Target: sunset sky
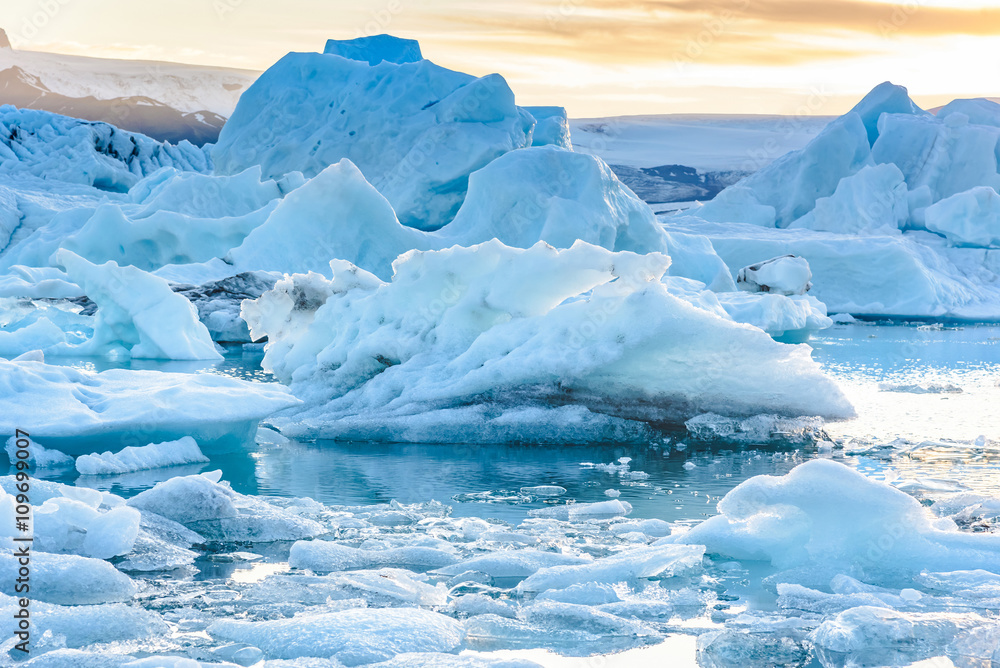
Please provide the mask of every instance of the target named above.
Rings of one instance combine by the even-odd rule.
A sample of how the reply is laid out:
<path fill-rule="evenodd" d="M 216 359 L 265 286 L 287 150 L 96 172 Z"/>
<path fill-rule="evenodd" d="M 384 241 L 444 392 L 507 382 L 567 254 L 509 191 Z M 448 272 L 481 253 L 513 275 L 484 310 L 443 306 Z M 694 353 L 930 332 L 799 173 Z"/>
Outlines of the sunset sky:
<path fill-rule="evenodd" d="M 467 0 L 377 0 L 371 3 L 331 0 L 3 0 L 0 21 L 16 48 L 106 57 L 155 59 L 263 70 L 287 51 L 320 51 L 326 38 L 349 38 L 382 32 L 419 39 L 425 57 L 447 67 L 477 74 L 501 72 L 511 84 L 521 104 L 562 104 L 575 117 L 629 114 L 692 113 L 841 113 L 872 87 L 885 79 L 907 86 L 918 102 L 929 108 L 956 97 L 1000 95 L 1000 7 L 995 0 L 653 0 L 504 0 L 490 3 Z"/>

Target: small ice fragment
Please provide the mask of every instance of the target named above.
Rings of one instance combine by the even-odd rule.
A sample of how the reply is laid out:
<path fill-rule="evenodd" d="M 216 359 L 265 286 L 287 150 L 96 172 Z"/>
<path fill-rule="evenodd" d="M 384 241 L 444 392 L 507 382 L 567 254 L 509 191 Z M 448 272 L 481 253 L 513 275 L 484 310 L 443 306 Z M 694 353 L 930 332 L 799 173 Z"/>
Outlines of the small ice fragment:
<path fill-rule="evenodd" d="M 563 487 L 554 485 L 538 485 L 540 486 L 520 487 L 520 493 L 523 494 L 537 496 L 559 496 L 565 494 L 567 490 Z"/>
<path fill-rule="evenodd" d="M 288 443 L 291 441 L 279 432 L 273 429 L 261 426 L 257 430 L 255 439 L 256 443 L 266 445 L 283 445 Z"/>
<path fill-rule="evenodd" d="M 28 455 L 27 460 L 32 463 L 36 469 L 72 466 L 74 459 L 59 450 L 46 448 L 29 438 L 29 447 L 21 449 L 27 451 Z M 13 436 L 7 440 L 5 449 L 12 465 L 17 459 L 17 439 Z"/>
<path fill-rule="evenodd" d="M 682 442 L 676 444 L 675 447 L 677 450 L 682 451 L 688 446 L 684 443 Z"/>
<path fill-rule="evenodd" d="M 632 458 L 628 457 L 622 457 L 617 460 L 620 464 L 625 465 L 630 464 L 628 463 L 632 461 Z"/>
<path fill-rule="evenodd" d="M 900 593 L 900 597 L 905 601 L 912 603 L 920 600 L 923 596 L 920 592 L 914 589 L 910 588 L 903 588 Z"/>
<path fill-rule="evenodd" d="M 697 467 L 695 466 L 697 465 L 690 461 L 688 461 L 683 464 L 683 468 L 688 471 L 692 470 Z"/>
<path fill-rule="evenodd" d="M 827 453 L 832 452 L 835 444 L 832 442 L 823 440 L 825 441 L 820 441 L 817 445 L 817 450 L 822 453 Z"/>
<path fill-rule="evenodd" d="M 621 494 L 619 490 L 613 489 L 608 489 L 603 493 L 607 496 L 611 498 L 618 498 Z"/>

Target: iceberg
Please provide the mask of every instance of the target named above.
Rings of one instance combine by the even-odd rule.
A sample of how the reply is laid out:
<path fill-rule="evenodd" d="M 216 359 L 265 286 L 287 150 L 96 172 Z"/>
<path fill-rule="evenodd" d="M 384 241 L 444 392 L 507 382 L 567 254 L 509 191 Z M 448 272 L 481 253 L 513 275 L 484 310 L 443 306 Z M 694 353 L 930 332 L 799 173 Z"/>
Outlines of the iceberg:
<path fill-rule="evenodd" d="M 358 168 L 347 159 L 332 165 L 285 198 L 263 224 L 252 231 L 240 245 L 229 252 L 227 258 L 239 271 L 261 270 L 288 273 L 329 273 L 329 259 L 346 260 L 386 281 L 392 276 L 392 261 L 409 250 L 438 250 L 456 246 L 469 246 L 497 239 L 509 246 L 526 248 L 542 240 L 561 249 L 581 240 L 616 251 L 669 252 L 673 261 L 671 274 L 701 281 L 716 291 L 736 290 L 727 268 L 706 239 L 691 234 L 666 234 L 647 205 L 635 196 L 599 158 L 550 146 L 517 150 L 504 155 L 470 175 L 467 194 L 453 221 L 433 233 L 402 226 L 388 201 L 364 177 Z"/>
<path fill-rule="evenodd" d="M 737 276 L 737 284 L 740 289 L 749 292 L 762 292 L 786 296 L 803 295 L 813 286 L 810 282 L 812 275 L 808 262 L 803 258 L 792 255 L 787 255 L 768 260 L 740 269 Z"/>
<path fill-rule="evenodd" d="M 0 436 L 13 436 L 27 414 L 33 416 L 31 436 L 54 448 L 73 455 L 104 451 L 109 445 L 124 446 L 179 439 L 191 435 L 207 453 L 241 448 L 252 441 L 260 420 L 277 411 L 300 403 L 282 385 L 253 383 L 211 374 L 179 374 L 151 371 L 111 370 L 97 373 L 27 361 L 17 362 L 0 360 Z"/>
<path fill-rule="evenodd" d="M 212 623 L 207 632 L 214 637 L 232 641 L 250 643 L 262 649 L 269 658 L 296 659 L 304 657 L 334 657 L 343 664 L 353 666 L 387 660 L 403 652 L 455 652 L 462 647 L 465 631 L 461 623 L 442 614 L 418 608 L 360 609 L 322 614 L 304 614 L 291 619 L 257 622 L 222 620 Z"/>
<path fill-rule="evenodd" d="M 347 59 L 362 61 L 374 66 L 384 61 L 397 64 L 418 62 L 423 59 L 419 45 L 416 40 L 405 39 L 385 34 L 380 34 L 347 40 L 339 40 L 331 39 L 327 41 L 323 53 L 340 56 Z"/>
<path fill-rule="evenodd" d="M 815 208 L 818 199 L 833 196 L 841 180 L 872 164 L 872 151 L 864 123 L 858 113 L 850 112 L 831 123 L 803 149 L 789 153 L 722 192 L 694 213 L 705 220 L 722 220 L 726 222 L 751 222 L 758 225 L 784 228 Z M 739 215 L 748 206 L 749 220 L 728 217 L 734 212 Z M 764 207 L 773 207 L 775 214 L 773 222 L 761 216 L 768 210 Z"/>
<path fill-rule="evenodd" d="M 139 590 L 134 581 L 104 560 L 67 554 L 51 554 L 43 552 L 34 552 L 31 556 L 31 590 L 32 598 L 42 602 L 62 605 L 89 605 L 130 601 Z M 0 554 L 0 574 L 4 579 L 1 587 L 4 594 L 14 596 L 19 564 L 14 554 Z"/>
<path fill-rule="evenodd" d="M 194 306 L 182 296 L 175 294 L 164 280 L 130 266 L 121 267 L 110 261 L 102 265 L 94 265 L 68 250 L 59 250 L 53 259 L 65 268 L 71 280 L 81 286 L 86 294 L 98 305 L 93 338 L 76 346 L 55 347 L 52 352 L 72 353 L 86 355 L 113 355 L 125 353 L 134 358 L 189 360 L 219 360 L 223 357 L 218 353 L 207 329 L 198 319 Z"/>
<path fill-rule="evenodd" d="M 389 440 L 407 438 L 408 427 L 461 420 L 461 411 L 476 403 L 500 409 L 548 408 L 569 402 L 615 419 L 661 422 L 681 421 L 705 411 L 747 415 L 763 412 L 841 417 L 853 414 L 848 401 L 809 358 L 809 349 L 776 343 L 761 330 L 738 324 L 674 296 L 660 280 L 671 262 L 666 255 L 612 252 L 580 242 L 562 251 L 542 243 L 527 249 L 512 249 L 494 240 L 476 247 L 407 253 L 395 262 L 393 281 L 388 284 L 348 263 L 332 261 L 333 281 L 314 275 L 286 277 L 258 300 L 244 302 L 243 313 L 254 339 L 268 336 L 263 365 L 306 401 L 306 406 L 274 419 L 284 433 L 308 433 L 336 437 L 362 427 L 368 434 Z M 466 419 L 481 425 L 481 413 L 467 414 Z"/>
<path fill-rule="evenodd" d="M 289 566 L 293 568 L 306 569 L 319 573 L 385 567 L 405 568 L 417 571 L 431 570 L 454 564 L 458 558 L 450 552 L 430 547 L 415 546 L 372 550 L 356 548 L 330 541 L 299 541 L 292 546 L 289 557 Z"/>
<path fill-rule="evenodd" d="M 188 436 L 176 441 L 152 444 L 139 447 L 128 447 L 117 453 L 110 453 L 81 455 L 76 461 L 76 468 L 79 473 L 85 475 L 111 475 L 163 467 L 194 463 L 204 463 L 210 461 L 202 453 L 194 439 Z"/>
<path fill-rule="evenodd" d="M 1000 536 L 959 532 L 953 522 L 936 520 L 916 499 L 882 482 L 872 480 L 840 463 L 819 458 L 799 465 L 784 477 L 758 476 L 742 483 L 728 493 L 718 504 L 720 514 L 701 523 L 686 533 L 663 538 L 662 542 L 705 546 L 708 552 L 738 559 L 766 561 L 788 573 L 787 578 L 829 578 L 829 573 L 842 573 L 863 581 L 898 582 L 907 587 L 923 571 L 951 571 L 975 569 L 995 570 L 1000 559 Z"/>
<path fill-rule="evenodd" d="M 228 483 L 220 483 L 221 470 L 197 475 L 173 477 L 129 499 L 127 506 L 158 515 L 183 525 L 210 540 L 236 542 L 259 542 L 294 541 L 317 536 L 327 532 L 322 524 L 254 496 L 242 495 L 232 490 Z"/>
<path fill-rule="evenodd" d="M 463 200 L 469 175 L 504 153 L 530 145 L 534 118 L 514 104 L 514 96 L 504 79 L 496 74 L 478 78 L 445 69 L 425 60 L 397 63 L 384 59 L 390 50 L 372 40 L 361 46 L 365 62 L 330 54 L 290 53 L 269 69 L 244 93 L 211 152 L 217 175 L 236 174 L 258 164 L 268 179 L 299 171 L 309 178 L 347 157 L 389 201 L 403 225 L 429 230 L 439 228 L 451 220 Z M 340 42 L 335 49 L 342 52 L 349 47 Z"/>
<path fill-rule="evenodd" d="M 109 192 L 125 192 L 144 177 L 164 167 L 172 167 L 186 171 L 208 172 L 211 168 L 207 154 L 185 140 L 176 145 L 157 141 L 138 133 L 124 131 L 106 123 L 86 121 L 48 112 L 17 108 L 5 105 L 0 108 L 0 133 L 9 140 L 0 144 L 0 173 L 37 176 L 44 179 L 85 185 Z"/>

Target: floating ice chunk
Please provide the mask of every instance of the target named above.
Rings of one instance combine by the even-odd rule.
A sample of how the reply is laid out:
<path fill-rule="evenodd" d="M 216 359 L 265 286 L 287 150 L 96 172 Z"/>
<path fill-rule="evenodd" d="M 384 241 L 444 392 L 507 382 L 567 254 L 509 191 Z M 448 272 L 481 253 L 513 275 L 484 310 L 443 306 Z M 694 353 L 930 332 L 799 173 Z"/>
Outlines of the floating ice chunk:
<path fill-rule="evenodd" d="M 96 605 L 62 606 L 36 601 L 31 604 L 32 637 L 42 637 L 46 632 L 65 637 L 65 647 L 78 648 L 96 643 L 111 643 L 169 635 L 170 629 L 156 613 L 120 603 Z M 17 599 L 0 593 L 0 615 L 7 619 L 11 619 L 17 607 Z"/>
<path fill-rule="evenodd" d="M 347 40 L 341 40 L 329 39 L 326 43 L 323 53 L 340 56 L 344 58 L 366 62 L 370 65 L 375 66 L 384 61 L 397 64 L 417 62 L 423 59 L 419 45 L 416 40 L 406 39 L 384 34 L 379 34 Z"/>
<path fill-rule="evenodd" d="M 607 584 L 590 582 L 581 584 L 572 585 L 564 589 L 552 590 L 547 590 L 537 595 L 534 600 L 539 601 L 546 600 L 583 605 L 599 605 L 621 601 L 614 588 Z"/>
<path fill-rule="evenodd" d="M 473 616 L 487 614 L 493 614 L 504 617 L 516 618 L 517 607 L 509 601 L 490 597 L 483 594 L 473 594 L 458 596 L 450 604 L 455 613 L 464 616 Z"/>
<path fill-rule="evenodd" d="M 812 287 L 810 281 L 812 277 L 808 262 L 805 258 L 792 255 L 785 255 L 744 267 L 738 271 L 737 286 L 742 290 L 750 292 L 764 292 L 788 296 L 795 295 L 803 295 Z"/>
<path fill-rule="evenodd" d="M 688 471 L 694 470 L 697 466 L 694 462 L 690 461 L 686 461 L 681 467 Z"/>
<path fill-rule="evenodd" d="M 924 394 L 963 393 L 963 388 L 949 383 L 945 384 L 931 383 L 922 384 L 902 383 L 879 383 L 879 391 L 886 392 L 893 392 L 915 394 Z"/>
<path fill-rule="evenodd" d="M 591 604 L 580 604 L 543 599 L 526 606 L 522 612 L 523 619 L 530 624 L 553 631 L 564 630 L 580 631 L 599 636 L 620 636 L 637 637 L 658 635 L 653 628 L 642 622 L 621 617 L 596 608 Z"/>
<path fill-rule="evenodd" d="M 894 650 L 908 652 L 931 653 L 926 656 L 933 656 L 952 645 L 962 635 L 980 626 L 995 625 L 979 615 L 944 612 L 900 612 L 878 607 L 861 606 L 847 610 L 824 622 L 809 634 L 810 641 L 820 647 L 837 652 L 848 652 L 875 651 L 888 654 Z M 984 657 L 981 649 L 977 653 L 982 658 L 991 658 L 992 647 Z"/>
<path fill-rule="evenodd" d="M 527 250 L 511 249 L 495 241 L 471 248 L 432 252 L 410 252 L 396 261 L 393 283 L 385 283 L 336 262 L 333 282 L 314 276 L 294 276 L 254 302 L 244 302 L 243 313 L 254 337 L 269 336 L 263 364 L 309 402 L 309 407 L 274 421 L 280 428 L 333 436 L 358 425 L 361 414 L 376 438 L 413 439 L 411 432 L 392 430 L 390 418 L 421 416 L 429 427 L 447 406 L 457 412 L 485 398 L 531 408 L 572 391 L 577 404 L 624 419 L 688 418 L 692 409 L 746 413 L 773 412 L 838 417 L 853 413 L 845 398 L 809 358 L 808 349 L 777 344 L 762 331 L 737 324 L 674 297 L 659 280 L 669 261 L 664 255 L 615 253 L 580 242 L 561 252 L 541 243 Z M 712 369 L 723 363 L 728 374 L 690 373 L 700 368 L 698 359 L 712 358 Z M 468 415 L 480 423 L 481 412 Z"/>
<path fill-rule="evenodd" d="M 608 489 L 603 493 L 607 496 L 611 498 L 616 498 L 620 497 L 621 493 L 619 490 L 613 489 Z"/>
<path fill-rule="evenodd" d="M 566 488 L 555 485 L 541 485 L 537 486 L 525 487 L 520 488 L 520 492 L 527 495 L 547 497 L 561 496 L 567 492 Z"/>
<path fill-rule="evenodd" d="M 426 653 L 403 653 L 387 661 L 371 664 L 371 668 L 542 668 L 541 664 L 526 659 L 514 658 L 496 658 L 485 655 Z"/>
<path fill-rule="evenodd" d="M 925 225 L 928 230 L 943 235 L 953 246 L 1000 248 L 1000 196 L 993 187 L 977 187 L 944 199 L 928 207 L 924 213 Z"/>
<path fill-rule="evenodd" d="M 711 668 L 726 668 L 734 666 L 745 666 L 755 668 L 763 668 L 774 665 L 799 665 L 809 662 L 811 655 L 809 649 L 795 639 L 772 633 L 749 633 L 734 629 L 726 629 L 719 631 L 710 631 L 699 636 L 697 642 L 699 664 Z"/>
<path fill-rule="evenodd" d="M 620 534 L 632 532 L 638 532 L 651 537 L 660 538 L 669 535 L 671 531 L 669 523 L 658 519 L 645 519 L 643 520 L 633 520 L 616 523 L 611 525 L 608 529 L 614 534 Z"/>
<path fill-rule="evenodd" d="M 114 507 L 103 512 L 96 508 L 101 499 L 92 504 L 71 498 L 59 496 L 49 498 L 33 509 L 34 547 L 39 550 L 54 553 L 68 553 L 104 559 L 126 554 L 131 550 L 139 531 L 139 513 L 133 509 L 121 506 Z"/>
<path fill-rule="evenodd" d="M 93 338 L 85 343 L 67 350 L 82 354 L 98 355 L 124 349 L 133 357 L 186 360 L 221 360 L 207 330 L 198 320 L 194 306 L 181 296 L 173 293 L 165 281 L 133 267 L 120 267 L 112 262 L 95 266 L 68 250 L 59 250 L 54 259 L 64 267 L 72 280 L 81 285 L 87 294 L 98 306 Z"/>
<path fill-rule="evenodd" d="M 63 605 L 86 605 L 129 601 L 138 591 L 136 584 L 127 576 L 105 561 L 98 559 L 65 554 L 51 554 L 33 550 L 30 556 L 30 596 L 34 600 Z M 0 554 L 0 573 L 2 592 L 12 596 L 19 595 L 15 590 L 18 576 L 19 562 L 15 554 Z"/>
<path fill-rule="evenodd" d="M 784 477 L 756 476 L 732 489 L 718 504 L 720 515 L 710 518 L 681 536 L 670 536 L 662 541 L 706 546 L 708 551 L 735 558 L 770 561 L 777 568 L 832 569 L 863 579 L 901 578 L 908 581 L 923 569 L 948 570 L 995 568 L 1000 558 L 1000 537 L 935 528 L 934 519 L 916 499 L 886 484 L 868 478 L 842 464 L 821 458 L 799 465 Z"/>
<path fill-rule="evenodd" d="M 383 567 L 396 567 L 419 571 L 438 569 L 455 563 L 459 559 L 449 552 L 428 547 L 412 546 L 371 550 L 351 547 L 330 541 L 313 540 L 296 542 L 291 548 L 288 564 L 293 568 L 308 569 L 319 573 Z"/>
<path fill-rule="evenodd" d="M 21 426 L 22 415 L 34 415 L 31 436 L 70 455 L 104 450 L 110 445 L 121 447 L 138 442 L 158 442 L 192 435 L 206 451 L 240 447 L 251 442 L 260 419 L 276 411 L 300 403 L 278 384 L 251 383 L 213 374 L 175 374 L 151 371 L 112 370 L 94 373 L 35 362 L 9 362 L 0 359 L 0 434 L 9 437 Z"/>
<path fill-rule="evenodd" d="M 399 569 L 381 569 L 366 571 L 353 571 L 322 576 L 297 574 L 293 575 L 271 575 L 244 593 L 244 601 L 255 604 L 272 604 L 278 601 L 293 601 L 298 606 L 323 604 L 329 601 L 345 601 L 361 599 L 362 604 L 378 608 L 404 606 L 445 606 L 448 601 L 448 589 L 441 584 L 435 586 L 426 582 L 426 576 Z"/>
<path fill-rule="evenodd" d="M 174 167 L 188 171 L 208 172 L 210 167 L 207 155 L 186 140 L 176 145 L 157 141 L 138 133 L 124 131 L 106 123 L 81 120 L 47 112 L 5 106 L 0 112 L 0 126 L 10 142 L 0 150 L 0 172 L 33 175 L 46 179 L 86 185 L 110 192 L 125 192 L 143 177 L 163 167 Z"/>
<path fill-rule="evenodd" d="M 748 444 L 777 442 L 788 443 L 813 443 L 820 439 L 828 438 L 823 429 L 823 421 L 818 418 L 797 418 L 791 419 L 773 415 L 759 415 L 743 419 L 728 418 L 713 414 L 702 414 L 684 423 L 690 435 L 694 440 L 712 441 L 716 440 Z"/>
<path fill-rule="evenodd" d="M 614 584 L 619 582 L 634 583 L 639 579 L 656 577 L 663 578 L 683 576 L 693 573 L 701 567 L 704 548 L 699 545 L 658 545 L 630 550 L 596 560 L 588 564 L 554 566 L 541 569 L 516 586 L 517 592 L 540 592 L 549 589 L 565 589 L 575 584 L 592 583 Z"/>
<path fill-rule="evenodd" d="M 264 445 L 276 445 L 278 446 L 290 443 L 290 439 L 284 436 L 279 432 L 273 429 L 261 426 L 257 429 L 255 440 L 256 443 Z"/>
<path fill-rule="evenodd" d="M 632 509 L 631 504 L 615 499 L 592 503 L 575 503 L 564 505 L 530 510 L 528 514 L 533 517 L 540 517 L 558 519 L 564 521 L 579 521 L 589 519 L 604 519 L 628 515 Z"/>
<path fill-rule="evenodd" d="M 390 202 L 404 225 L 434 230 L 450 221 L 463 199 L 469 174 L 505 153 L 529 144 L 534 119 L 514 104 L 514 95 L 499 74 L 477 78 L 444 69 L 426 60 L 398 64 L 384 61 L 375 65 L 325 54 L 290 53 L 265 72 L 242 96 L 212 152 L 217 174 L 235 174 L 253 165 L 262 165 L 264 177 L 273 178 L 299 170 L 309 179 L 343 158 L 349 158 Z"/>
<path fill-rule="evenodd" d="M 494 578 L 524 578 L 532 575 L 542 569 L 556 566 L 579 565 L 592 561 L 589 557 L 542 551 L 530 549 L 504 550 L 471 558 L 437 570 L 435 574 L 452 576 L 468 572 L 482 572 Z"/>
<path fill-rule="evenodd" d="M 905 87 L 895 85 L 890 82 L 883 82 L 870 91 L 851 111 L 859 115 L 866 128 L 870 144 L 874 144 L 878 138 L 879 134 L 878 122 L 883 113 L 909 114 L 916 116 L 930 116 L 928 112 L 922 110 L 911 100 Z"/>
<path fill-rule="evenodd" d="M 568 116 L 565 108 L 554 106 L 530 106 L 524 108 L 536 121 L 532 136 L 532 146 L 554 145 L 572 151 Z"/>
<path fill-rule="evenodd" d="M 128 504 L 140 510 L 152 512 L 187 526 L 210 540 L 234 542 L 265 542 L 295 540 L 314 537 L 327 531 L 317 522 L 274 505 L 260 498 L 236 493 L 225 483 L 219 483 L 220 471 L 208 474 L 174 477 L 129 499 Z"/>
<path fill-rule="evenodd" d="M 152 512 L 182 524 L 204 520 L 213 520 L 228 517 L 234 517 L 238 514 L 233 501 L 234 492 L 203 475 L 193 475 L 172 478 L 134 496 L 128 501 L 129 505 L 140 510 Z"/>
<path fill-rule="evenodd" d="M 786 296 L 777 294 L 748 292 L 728 292 L 715 295 L 721 306 L 734 321 L 751 324 L 762 329 L 778 340 L 790 343 L 805 342 L 813 333 L 832 326 L 833 322 L 827 315 L 827 310 L 824 304 L 811 295 L 802 295 Z"/>
<path fill-rule="evenodd" d="M 182 524 L 205 520 L 235 517 L 238 513 L 233 501 L 234 492 L 203 475 L 194 475 L 172 478 L 135 496 L 128 501 L 129 505 L 144 512 L 148 511 Z"/>
<path fill-rule="evenodd" d="M 12 465 L 20 459 L 17 455 L 18 450 L 29 453 L 27 459 L 36 469 L 65 467 L 73 465 L 73 458 L 58 450 L 46 448 L 32 440 L 28 438 L 29 444 L 27 448 L 17 448 L 17 436 L 11 436 L 7 441 L 5 449 Z"/>
<path fill-rule="evenodd" d="M 189 436 L 178 440 L 138 447 L 128 447 L 117 453 L 106 452 L 102 454 L 83 455 L 76 459 L 76 468 L 79 473 L 86 475 L 112 475 L 149 469 L 195 463 L 204 463 L 210 461 L 202 453 L 194 439 Z"/>
<path fill-rule="evenodd" d="M 317 615 L 303 614 L 292 619 L 257 622 L 222 620 L 213 623 L 207 631 L 214 637 L 230 641 L 251 643 L 264 651 L 267 656 L 282 659 L 295 659 L 301 657 L 333 657 L 350 666 L 385 660 L 404 652 L 453 652 L 461 647 L 466 632 L 460 623 L 441 614 L 417 608 L 397 609 L 358 609 Z"/>
<path fill-rule="evenodd" d="M 842 234 L 895 234 L 906 225 L 910 215 L 908 192 L 903 173 L 892 163 L 866 166 L 856 173 L 841 180 L 832 196 L 818 199 L 814 209 L 790 224 L 788 228 L 805 228 Z"/>

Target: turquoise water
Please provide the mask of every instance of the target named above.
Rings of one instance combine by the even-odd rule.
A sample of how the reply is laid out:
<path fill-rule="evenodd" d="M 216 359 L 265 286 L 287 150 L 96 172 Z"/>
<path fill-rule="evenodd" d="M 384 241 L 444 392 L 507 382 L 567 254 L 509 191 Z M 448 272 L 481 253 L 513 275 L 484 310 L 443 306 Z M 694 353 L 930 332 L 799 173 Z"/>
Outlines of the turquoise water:
<path fill-rule="evenodd" d="M 643 446 L 614 444 L 600 446 L 436 445 L 317 441 L 271 446 L 249 444 L 245 453 L 215 457 L 209 464 L 110 477 L 78 479 L 69 472 L 44 472 L 41 476 L 99 488 L 130 496 L 172 476 L 219 468 L 239 493 L 312 498 L 331 505 L 363 505 L 396 500 L 405 504 L 433 499 L 451 505 L 453 514 L 519 522 L 531 510 L 551 503 L 607 501 L 606 490 L 618 490 L 621 500 L 633 504 L 633 517 L 664 519 L 671 522 L 696 523 L 715 513 L 715 503 L 742 480 L 761 474 L 781 475 L 809 457 L 830 456 L 879 477 L 890 467 L 906 475 L 949 479 L 981 492 L 1000 493 L 997 462 L 1000 455 L 987 443 L 1000 441 L 1000 326 L 944 326 L 837 325 L 813 339 L 814 357 L 838 380 L 859 409 L 858 419 L 827 425 L 831 435 L 847 445 L 824 455 L 814 447 L 735 446 L 723 443 L 684 442 L 682 437 Z M 221 364 L 64 360 L 65 364 L 100 370 L 117 366 L 219 374 L 267 382 L 274 379 L 260 369 L 261 352 L 231 348 Z M 545 501 L 519 494 L 520 487 L 556 484 L 567 489 L 565 495 Z M 622 457 L 631 458 L 627 476 L 601 470 L 591 465 L 616 463 Z M 942 386 L 950 391 L 914 394 L 910 385 Z M 938 444 L 908 453 L 912 446 L 927 441 Z M 974 444 L 980 435 L 988 439 L 982 448 Z M 879 447 L 896 442 L 888 451 Z"/>

